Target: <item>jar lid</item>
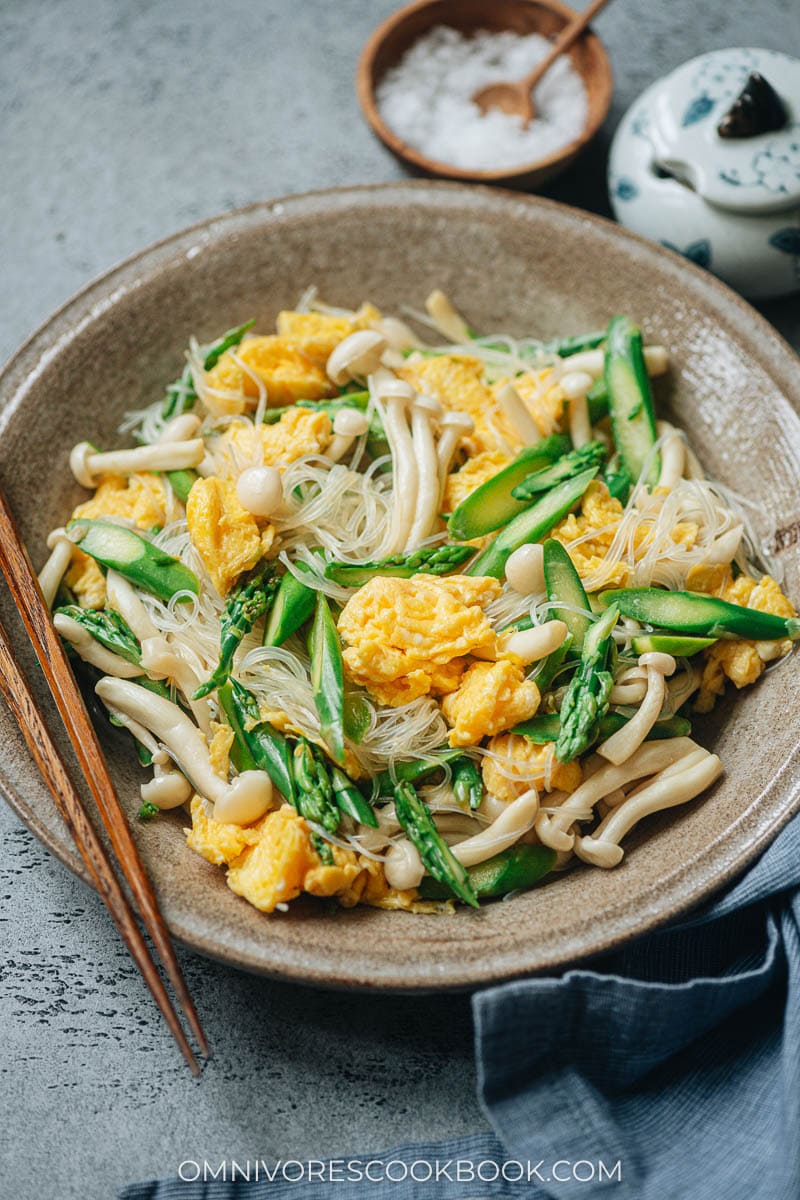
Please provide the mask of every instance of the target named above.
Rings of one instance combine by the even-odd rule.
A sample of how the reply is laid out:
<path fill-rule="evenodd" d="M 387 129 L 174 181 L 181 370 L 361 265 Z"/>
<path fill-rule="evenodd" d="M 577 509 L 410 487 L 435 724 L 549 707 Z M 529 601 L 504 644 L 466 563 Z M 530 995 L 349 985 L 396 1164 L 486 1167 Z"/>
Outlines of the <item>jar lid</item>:
<path fill-rule="evenodd" d="M 800 61 L 782 53 L 762 49 L 744 48 L 713 51 L 688 61 L 649 90 L 650 104 L 638 115 L 634 132 L 652 143 L 652 168 L 674 177 L 716 206 L 742 212 L 768 212 L 800 203 Z M 786 113 L 784 127 L 746 136 L 721 136 L 718 127 L 755 72 L 770 85 Z"/>

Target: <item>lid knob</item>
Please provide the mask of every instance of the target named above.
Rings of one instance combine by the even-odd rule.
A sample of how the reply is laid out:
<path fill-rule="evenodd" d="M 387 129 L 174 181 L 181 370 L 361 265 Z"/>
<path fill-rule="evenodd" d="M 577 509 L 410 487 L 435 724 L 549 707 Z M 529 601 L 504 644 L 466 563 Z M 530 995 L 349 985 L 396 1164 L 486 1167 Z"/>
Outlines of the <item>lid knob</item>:
<path fill-rule="evenodd" d="M 767 80 L 758 71 L 750 73 L 742 90 L 727 113 L 722 118 L 717 127 L 717 132 L 721 138 L 747 138 L 782 129 L 787 123 L 788 115 L 781 98 Z"/>

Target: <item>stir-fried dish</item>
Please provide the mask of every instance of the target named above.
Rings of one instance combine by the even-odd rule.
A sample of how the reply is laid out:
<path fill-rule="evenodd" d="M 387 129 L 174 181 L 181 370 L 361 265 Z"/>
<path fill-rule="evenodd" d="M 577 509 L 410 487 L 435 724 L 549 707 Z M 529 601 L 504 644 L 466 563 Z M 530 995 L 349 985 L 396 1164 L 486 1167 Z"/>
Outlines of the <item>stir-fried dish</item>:
<path fill-rule="evenodd" d="M 77 481 L 93 493 L 49 539 L 50 556 L 39 577 L 58 629 L 114 724 L 128 730 L 150 775 L 142 787 L 142 819 L 183 806 L 190 849 L 226 871 L 228 887 L 265 913 L 282 908 L 301 893 L 413 912 L 447 911 L 524 889 L 577 860 L 605 869 L 621 863 L 625 836 L 651 813 L 690 801 L 715 782 L 724 764 L 692 738 L 692 721 L 712 708 L 729 681 L 742 689 L 789 653 L 800 624 L 749 524 L 748 503 L 706 477 L 685 433 L 656 416 L 650 378 L 669 371 L 666 348 L 646 345 L 630 318 L 615 315 L 604 330 L 551 342 L 474 334 L 440 291 L 407 320 L 435 334 L 423 343 L 407 322 L 366 304 L 354 312 L 323 305 L 311 291 L 265 335 L 244 324 L 207 346 L 191 341 L 184 372 L 151 407 L 129 414 L 122 429 L 136 445 L 106 452 L 87 441 L 74 448 L 69 461 Z"/>

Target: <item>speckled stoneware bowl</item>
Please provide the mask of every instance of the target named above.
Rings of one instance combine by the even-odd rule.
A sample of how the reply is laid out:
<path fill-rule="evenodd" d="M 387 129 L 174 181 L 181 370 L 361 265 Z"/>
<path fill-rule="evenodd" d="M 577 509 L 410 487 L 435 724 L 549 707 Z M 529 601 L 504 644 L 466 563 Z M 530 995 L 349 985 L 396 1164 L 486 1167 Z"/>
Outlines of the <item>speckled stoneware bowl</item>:
<path fill-rule="evenodd" d="M 0 381 L 0 473 L 37 566 L 44 559 L 44 537 L 83 495 L 67 471 L 68 449 L 86 436 L 111 447 L 122 411 L 151 402 L 178 372 L 190 333 L 205 341 L 253 315 L 262 330 L 313 281 L 330 302 L 355 306 L 366 297 L 388 310 L 420 302 L 435 285 L 447 290 L 475 328 L 550 336 L 594 329 L 618 310 L 640 319 L 649 339 L 671 347 L 672 377 L 660 383 L 658 399 L 690 433 L 709 471 L 758 502 L 764 538 L 779 548 L 790 595 L 800 597 L 800 363 L 759 315 L 708 274 L 606 222 L 543 200 L 448 184 L 413 183 L 324 192 L 270 202 L 205 223 L 144 251 L 80 293 L 34 335 L 7 367 Z M 228 890 L 222 873 L 185 849 L 180 815 L 133 827 L 171 928 L 181 942 L 239 967 L 329 986 L 425 990 L 485 984 L 573 961 L 643 932 L 710 895 L 763 848 L 800 804 L 796 702 L 800 662 L 796 655 L 740 697 L 728 699 L 699 737 L 722 756 L 726 775 L 712 791 L 685 807 L 649 820 L 627 841 L 623 866 L 610 872 L 582 867 L 530 893 L 447 919 L 365 909 L 333 912 L 331 906 L 305 899 L 285 915 L 263 916 Z M 0 785 L 7 799 L 38 836 L 77 874 L 85 874 L 5 708 L 0 711 Z M 127 812 L 137 809 L 140 771 L 128 740 L 103 723 L 102 738 Z M 19 647 L 40 696 L 45 691 L 26 645 Z M 25 641 L 4 595 L 1 618 Z"/>

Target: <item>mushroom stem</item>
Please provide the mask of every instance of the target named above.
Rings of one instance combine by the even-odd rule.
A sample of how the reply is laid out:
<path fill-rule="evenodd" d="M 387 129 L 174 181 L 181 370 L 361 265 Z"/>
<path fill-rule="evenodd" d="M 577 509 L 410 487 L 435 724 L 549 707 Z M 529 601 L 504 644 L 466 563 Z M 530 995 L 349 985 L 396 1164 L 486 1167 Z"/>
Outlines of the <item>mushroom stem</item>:
<path fill-rule="evenodd" d="M 413 406 L 411 422 L 413 451 L 416 464 L 418 483 L 414 517 L 405 548 L 409 550 L 416 548 L 430 534 L 438 513 L 440 488 L 437 453 L 432 423 L 432 419 L 441 414 L 441 405 L 427 396 L 419 396 Z"/>
<path fill-rule="evenodd" d="M 635 715 L 620 729 L 596 748 L 598 754 L 616 765 L 624 763 L 641 745 L 659 717 L 667 693 L 665 676 L 673 674 L 676 668 L 675 658 L 667 654 L 657 653 L 645 653 L 639 657 L 639 666 L 646 670 L 646 693 Z"/>
<path fill-rule="evenodd" d="M 113 474 L 127 475 L 141 471 L 156 471 L 179 470 L 196 467 L 202 462 L 205 454 L 205 443 L 201 437 L 187 441 L 156 443 L 129 449 L 101 453 L 95 451 L 88 442 L 76 444 L 70 455 L 70 467 L 78 483 L 87 488 L 96 488 L 102 476 Z"/>
<path fill-rule="evenodd" d="M 576 820 L 589 820 L 594 806 L 598 801 L 625 784 L 665 768 L 687 753 L 701 748 L 687 736 L 644 744 L 633 756 L 620 766 L 609 764 L 602 766 L 571 793 L 555 813 L 540 813 L 535 824 L 536 832 L 543 843 L 556 850 L 572 850 L 575 835 L 566 832 Z"/>
<path fill-rule="evenodd" d="M 521 397 L 511 383 L 506 383 L 496 392 L 496 398 L 504 415 L 515 431 L 524 443 L 531 445 L 535 444 L 541 440 L 541 434 L 539 429 Z"/>
<path fill-rule="evenodd" d="M 687 754 L 669 768 L 661 772 L 624 801 L 613 808 L 591 835 L 575 839 L 575 853 L 583 860 L 601 867 L 612 867 L 618 864 L 624 853 L 618 842 L 644 817 L 658 811 L 685 803 L 707 788 L 721 775 L 723 768 L 718 756 L 702 751 L 700 755 L 696 753 Z"/>
<path fill-rule="evenodd" d="M 668 422 L 658 420 L 656 424 L 656 430 L 659 438 L 664 438 L 660 453 L 661 467 L 657 487 L 672 489 L 682 477 L 684 472 L 686 459 L 686 444 L 680 432 Z"/>
<path fill-rule="evenodd" d="M 452 854 L 466 867 L 474 866 L 501 852 L 517 842 L 533 825 L 539 809 L 538 793 L 535 788 L 530 788 L 506 806 L 505 811 L 486 828 L 479 833 L 452 846 Z"/>
<path fill-rule="evenodd" d="M 519 630 L 506 635 L 501 635 L 499 639 L 498 656 L 515 656 L 525 665 L 539 661 L 555 651 L 563 644 L 568 632 L 566 624 L 562 620 L 554 619 L 525 630 Z"/>
<path fill-rule="evenodd" d="M 109 568 L 106 578 L 106 592 L 108 604 L 120 614 L 136 637 L 141 642 L 148 638 L 153 638 L 159 636 L 158 630 L 131 583 L 116 571 Z"/>
<path fill-rule="evenodd" d="M 437 447 L 437 458 L 440 488 L 439 497 L 440 505 L 446 487 L 448 475 L 461 439 L 474 431 L 474 422 L 468 414 L 460 412 L 449 412 L 444 414 L 439 424 L 440 431 Z"/>
<path fill-rule="evenodd" d="M 592 433 L 587 398 L 585 394 L 568 399 L 568 408 L 569 430 L 574 449 L 579 449 L 592 440 Z"/>
<path fill-rule="evenodd" d="M 141 657 L 142 665 L 148 674 L 156 678 L 168 678 L 173 680 L 184 696 L 203 733 L 210 733 L 210 711 L 208 699 L 193 700 L 192 697 L 201 681 L 197 673 L 183 657 L 178 647 L 171 646 L 161 634 L 141 640 Z"/>
<path fill-rule="evenodd" d="M 407 407 L 416 395 L 409 385 L 393 376 L 390 372 L 380 369 L 373 377 L 376 395 L 384 404 L 384 427 L 392 455 L 393 469 L 393 513 L 388 542 L 383 551 L 384 555 L 401 553 L 406 545 L 414 519 L 416 509 L 419 478 L 412 437 L 407 418 Z"/>
<path fill-rule="evenodd" d="M 245 771 L 230 783 L 220 777 L 212 767 L 207 744 L 203 734 L 179 706 L 129 681 L 106 676 L 97 683 L 95 691 L 109 709 L 140 723 L 162 743 L 198 792 L 214 803 L 214 819 L 228 823 L 247 824 L 257 819 L 273 805 L 273 790 L 270 778 L 264 771 Z"/>
<path fill-rule="evenodd" d="M 430 293 L 425 302 L 426 310 L 440 332 L 454 343 L 461 344 L 469 342 L 470 338 L 470 331 L 466 322 L 443 291 L 436 289 Z"/>
<path fill-rule="evenodd" d="M 193 438 L 202 424 L 200 417 L 193 413 L 183 413 L 166 422 L 157 439 L 159 443 L 167 444 L 186 441 Z"/>
<path fill-rule="evenodd" d="M 159 762 L 154 762 L 154 775 L 150 780 L 141 785 L 140 790 L 141 797 L 144 802 L 154 804 L 163 811 L 174 809 L 187 802 L 191 796 L 193 790 L 191 785 L 184 775 L 176 770 L 167 768 Z"/>
<path fill-rule="evenodd" d="M 52 607 L 61 582 L 70 565 L 75 548 L 75 542 L 68 536 L 62 527 L 51 532 L 47 540 L 47 544 L 51 551 L 38 576 L 40 586 L 48 607 Z"/>
<path fill-rule="evenodd" d="M 721 564 L 727 565 L 735 558 L 739 550 L 743 536 L 744 530 L 742 525 L 738 524 L 728 530 L 715 540 L 702 560 L 703 564 L 708 564 L 712 565 Z"/>

